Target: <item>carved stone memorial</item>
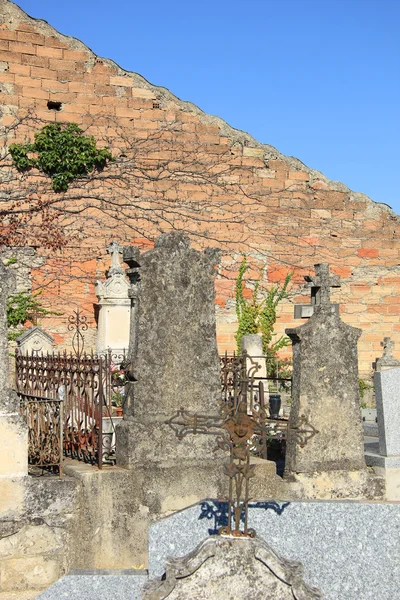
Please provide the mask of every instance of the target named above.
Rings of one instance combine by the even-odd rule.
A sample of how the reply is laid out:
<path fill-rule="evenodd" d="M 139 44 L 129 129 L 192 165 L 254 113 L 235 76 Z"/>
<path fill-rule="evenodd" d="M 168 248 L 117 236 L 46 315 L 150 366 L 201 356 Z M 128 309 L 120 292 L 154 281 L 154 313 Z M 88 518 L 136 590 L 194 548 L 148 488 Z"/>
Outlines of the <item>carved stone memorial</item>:
<path fill-rule="evenodd" d="M 20 335 L 16 340 L 18 349 L 22 354 L 44 354 L 51 353 L 53 350 L 54 338 L 39 327 L 37 326 L 33 326 Z"/>
<path fill-rule="evenodd" d="M 128 275 L 131 281 L 131 295 L 132 309 L 129 356 L 126 372 L 130 382 L 126 387 L 123 423 L 117 428 L 117 464 L 128 468 L 143 469 L 146 475 L 144 503 L 156 512 L 179 508 L 199 499 L 221 495 L 220 482 L 224 452 L 217 450 L 214 436 L 195 436 L 186 444 L 181 444 L 166 421 L 184 406 L 188 410 L 208 414 L 217 412 L 220 394 L 219 363 L 216 341 L 215 298 L 214 286 L 215 268 L 219 260 L 219 252 L 215 250 L 197 251 L 191 248 L 189 239 L 181 233 L 172 232 L 159 237 L 153 250 L 140 254 L 137 248 L 125 248 L 124 259 L 129 265 Z"/>
<path fill-rule="evenodd" d="M 316 588 L 309 587 L 304 581 L 301 563 L 284 559 L 274 552 L 266 543 L 259 539 L 212 536 L 204 541 L 185 557 L 167 560 L 165 580 L 149 582 L 143 594 L 143 600 L 190 600 L 241 600 L 247 598 L 253 600 L 264 600 L 268 598 L 276 600 L 311 600 L 323 598 Z"/>
<path fill-rule="evenodd" d="M 285 330 L 293 345 L 293 388 L 286 458 L 286 474 L 307 473 L 334 471 L 357 471 L 365 468 L 363 445 L 363 436 L 360 411 L 358 376 L 357 341 L 361 334 L 361 330 L 345 324 L 333 309 L 330 300 L 330 286 L 338 287 L 338 277 L 329 277 L 329 268 L 327 264 L 315 265 L 316 277 L 311 278 L 314 288 L 318 289 L 318 300 L 314 307 L 313 315 L 303 326 Z M 304 448 L 296 436 L 295 424 L 305 419 L 309 423 L 310 429 L 319 432 L 310 439 Z"/>
<path fill-rule="evenodd" d="M 110 349 L 116 354 L 122 353 L 124 349 L 128 348 L 129 341 L 130 313 L 129 283 L 126 279 L 124 270 L 120 263 L 119 255 L 121 254 L 123 249 L 117 242 L 114 242 L 107 247 L 107 251 L 111 254 L 111 266 L 107 274 L 106 282 L 96 281 L 95 289 L 98 299 L 99 313 L 98 317 L 97 352 L 100 353 Z"/>

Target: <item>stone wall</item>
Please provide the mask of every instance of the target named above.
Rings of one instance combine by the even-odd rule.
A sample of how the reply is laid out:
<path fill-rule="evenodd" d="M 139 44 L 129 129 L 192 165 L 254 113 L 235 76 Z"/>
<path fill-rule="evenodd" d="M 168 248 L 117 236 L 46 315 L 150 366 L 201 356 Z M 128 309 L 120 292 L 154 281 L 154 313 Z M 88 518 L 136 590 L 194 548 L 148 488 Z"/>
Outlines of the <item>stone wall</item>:
<path fill-rule="evenodd" d="M 53 194 L 47 178 L 39 177 L 37 172 L 19 175 L 2 162 L 0 177 L 12 173 L 7 188 L 12 198 L 21 192 L 34 204 L 39 194 L 54 201 L 53 208 L 61 208 L 61 225 L 70 238 L 62 253 L 38 249 L 47 262 L 33 272 L 34 288 L 43 287 L 47 303 L 58 308 L 79 304 L 86 313 L 93 316 L 94 280 L 103 277 L 108 265 L 105 248 L 112 238 L 123 244 L 149 248 L 159 233 L 175 228 L 187 230 L 195 247 L 217 246 L 223 249 L 223 257 L 216 281 L 219 351 L 235 348 L 234 283 L 242 252 L 246 252 L 253 267 L 249 277 L 256 278 L 260 267 L 264 265 L 264 281 L 271 284 L 282 281 L 288 271 L 295 270 L 292 297 L 281 306 L 278 330 L 294 325 L 292 303 L 306 300 L 300 285 L 314 263 L 327 262 L 342 279 L 342 288 L 333 296 L 333 302 L 339 302 L 344 322 L 362 328 L 359 357 L 361 374 L 368 374 L 380 348 L 379 343 L 384 335 L 399 339 L 398 315 L 400 310 L 399 219 L 389 208 L 324 177 L 296 159 L 285 157 L 272 147 L 260 144 L 247 134 L 233 129 L 220 119 L 205 114 L 193 104 L 181 101 L 165 88 L 153 86 L 140 75 L 125 71 L 110 60 L 98 57 L 79 41 L 61 34 L 43 21 L 32 19 L 10 1 L 0 0 L 1 123 L 5 142 L 23 141 L 46 123 L 76 123 L 103 145 L 110 146 L 116 161 L 99 174 L 70 186 L 67 194 Z M 68 333 L 62 318 L 45 321 L 58 343 L 68 345 Z M 64 211 L 65 206 L 77 214 L 70 217 Z M 26 239 L 34 229 L 34 219 Z"/>

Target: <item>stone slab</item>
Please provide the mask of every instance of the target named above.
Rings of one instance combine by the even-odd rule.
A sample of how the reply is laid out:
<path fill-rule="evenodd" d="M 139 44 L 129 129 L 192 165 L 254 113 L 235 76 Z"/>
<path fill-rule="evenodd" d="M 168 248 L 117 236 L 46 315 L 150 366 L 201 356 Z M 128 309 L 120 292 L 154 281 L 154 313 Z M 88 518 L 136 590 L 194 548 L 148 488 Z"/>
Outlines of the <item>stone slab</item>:
<path fill-rule="evenodd" d="M 73 600 L 140 600 L 142 587 L 148 581 L 148 576 L 147 571 L 133 570 L 110 571 L 104 570 L 96 570 L 84 571 L 75 570 L 63 577 L 37 597 L 38 600 L 60 600 L 64 599 Z"/>
<path fill-rule="evenodd" d="M 304 569 L 304 579 L 307 584 L 319 588 L 326 600 L 393 600 L 397 598 L 400 585 L 400 503 L 373 503 L 320 501 L 300 502 L 282 502 L 267 501 L 250 506 L 249 524 L 256 529 L 258 536 L 266 541 L 270 547 L 284 558 L 302 562 Z M 149 530 L 149 575 L 151 579 L 162 576 L 167 557 L 184 556 L 193 550 L 207 535 L 214 534 L 219 526 L 224 524 L 225 504 L 208 501 L 154 523 Z"/>
<path fill-rule="evenodd" d="M 384 456 L 400 456 L 400 395 L 400 367 L 374 373 L 374 384 L 375 388 L 379 437 L 380 454 Z"/>

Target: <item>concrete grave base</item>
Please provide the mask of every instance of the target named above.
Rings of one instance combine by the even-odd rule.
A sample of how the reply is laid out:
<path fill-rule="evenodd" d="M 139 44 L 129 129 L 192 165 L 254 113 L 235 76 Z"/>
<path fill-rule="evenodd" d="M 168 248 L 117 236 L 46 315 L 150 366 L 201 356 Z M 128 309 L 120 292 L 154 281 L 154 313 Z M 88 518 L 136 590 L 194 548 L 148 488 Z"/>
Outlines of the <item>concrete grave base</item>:
<path fill-rule="evenodd" d="M 291 498 L 306 499 L 382 499 L 384 492 L 384 481 L 371 470 L 364 469 L 353 471 L 332 471 L 308 473 L 292 473 L 284 478 L 290 484 Z"/>

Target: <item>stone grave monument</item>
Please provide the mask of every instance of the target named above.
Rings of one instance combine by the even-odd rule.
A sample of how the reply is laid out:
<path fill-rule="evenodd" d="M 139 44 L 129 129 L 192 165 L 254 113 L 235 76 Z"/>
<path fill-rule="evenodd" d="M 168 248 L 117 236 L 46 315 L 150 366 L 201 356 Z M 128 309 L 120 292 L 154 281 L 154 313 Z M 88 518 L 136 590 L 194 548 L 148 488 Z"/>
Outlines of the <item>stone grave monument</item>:
<path fill-rule="evenodd" d="M 384 338 L 382 345 L 384 349 L 383 357 L 376 361 L 376 370 L 374 377 L 379 442 L 367 443 L 365 456 L 367 465 L 375 467 L 376 471 L 385 478 L 386 486 L 386 499 L 400 501 L 400 362 L 392 355 L 394 344 L 389 338 Z"/>
<path fill-rule="evenodd" d="M 131 282 L 131 330 L 126 373 L 129 380 L 125 394 L 124 419 L 117 429 L 117 465 L 143 473 L 146 480 L 143 502 L 153 514 L 181 508 L 205 497 L 220 497 L 222 493 L 220 476 L 224 453 L 216 447 L 215 439 L 210 436 L 194 436 L 188 444 L 180 444 L 173 431 L 165 422 L 182 407 L 201 413 L 217 412 L 220 393 L 219 360 L 217 351 L 214 297 L 215 268 L 219 260 L 219 252 L 211 249 L 201 252 L 192 249 L 188 238 L 182 233 L 173 232 L 159 237 L 153 249 L 141 255 L 136 247 L 125 249 L 124 259 L 129 265 L 128 275 Z"/>
<path fill-rule="evenodd" d="M 104 282 L 98 280 L 95 284 L 95 291 L 98 298 L 98 305 L 99 309 L 98 320 L 98 328 L 96 349 L 99 354 L 110 349 L 114 355 L 122 355 L 124 350 L 128 348 L 129 340 L 130 316 L 130 310 L 131 302 L 129 296 L 129 284 L 125 277 L 124 270 L 120 263 L 119 257 L 123 250 L 119 244 L 114 241 L 107 247 L 107 251 L 111 254 L 111 266 L 107 273 L 107 280 Z"/>
<path fill-rule="evenodd" d="M 53 351 L 54 338 L 38 326 L 33 326 L 28 329 L 16 339 L 18 351 L 22 354 L 47 354 Z"/>
<path fill-rule="evenodd" d="M 291 339 L 293 347 L 293 385 L 285 468 L 285 478 L 301 482 L 304 496 L 325 497 L 332 495 L 339 497 L 356 497 L 363 494 L 367 485 L 367 476 L 365 468 L 362 425 L 361 421 L 358 378 L 357 341 L 362 331 L 344 323 L 333 307 L 330 300 L 330 287 L 339 285 L 338 277 L 330 277 L 328 264 L 319 264 L 315 266 L 316 276 L 309 278 L 315 300 L 313 314 L 305 324 L 299 327 L 285 330 Z M 307 423 L 311 433 L 316 433 L 305 448 L 298 438 L 295 428 L 301 423 Z"/>

